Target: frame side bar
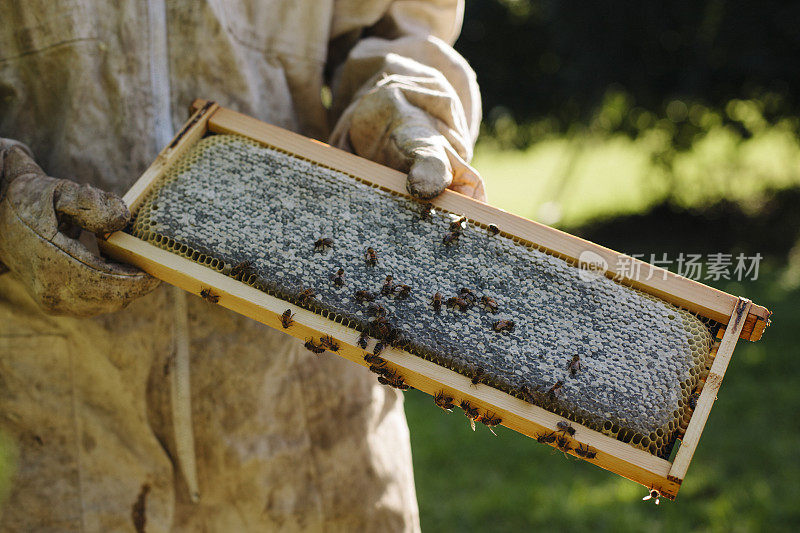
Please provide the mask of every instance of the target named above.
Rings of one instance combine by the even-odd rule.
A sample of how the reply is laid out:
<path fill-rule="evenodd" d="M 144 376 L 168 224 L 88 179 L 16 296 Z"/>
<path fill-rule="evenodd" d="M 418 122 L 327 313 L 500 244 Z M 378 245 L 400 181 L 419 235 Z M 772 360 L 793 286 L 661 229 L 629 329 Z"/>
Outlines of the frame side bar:
<path fill-rule="evenodd" d="M 529 242 L 569 261 L 578 262 L 583 253 L 590 252 L 601 258 L 608 266 L 605 274 L 635 288 L 663 299 L 726 325 L 736 306 L 736 297 L 703 284 L 550 227 L 515 215 L 452 191 L 447 190 L 431 201 L 436 206 L 454 213 L 465 214 L 472 220 L 483 225 L 495 224 L 508 236 Z M 324 161 L 331 167 L 407 197 L 405 174 L 320 142 L 316 141 L 225 108 L 220 108 L 209 120 L 208 129 L 214 133 L 242 135 L 313 161 Z M 770 315 L 769 311 L 761 306 L 752 305 L 750 327 L 744 330 L 743 338 L 750 340 L 753 333 L 758 333 L 754 340 L 759 337 Z M 625 277 L 626 272 L 639 272 L 638 280 Z"/>
<path fill-rule="evenodd" d="M 696 407 L 672 464 L 668 477 L 672 481 L 679 483 L 684 479 L 713 405 L 720 387 L 752 302 L 744 298 L 739 298 L 725 333 L 718 349 Z"/>
<path fill-rule="evenodd" d="M 206 101 L 199 107 L 167 146 L 161 151 L 153 162 L 134 184 L 124 196 L 123 199 L 131 211 L 135 211 L 146 196 L 148 192 L 157 179 L 171 163 L 183 154 L 190 147 L 206 133 L 209 118 L 220 107 L 214 101 Z"/>

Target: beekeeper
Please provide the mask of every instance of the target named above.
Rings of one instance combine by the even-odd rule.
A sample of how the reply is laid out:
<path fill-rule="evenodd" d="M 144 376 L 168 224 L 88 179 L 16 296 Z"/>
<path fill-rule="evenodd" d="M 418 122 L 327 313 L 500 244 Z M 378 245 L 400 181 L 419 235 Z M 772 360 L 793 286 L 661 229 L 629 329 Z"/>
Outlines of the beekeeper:
<path fill-rule="evenodd" d="M 481 115 L 475 73 L 450 46 L 461 28 L 463 1 L 208 0 L 204 3 L 172 0 L 53 0 L 46 2 L 0 2 L 0 267 L 0 399 L 0 430 L 13 444 L 16 468 L 0 517 L 1 531 L 390 531 L 419 529 L 408 432 L 400 393 L 377 384 L 369 371 L 336 357 L 316 359 L 288 336 L 162 284 L 137 269 L 96 258 L 78 237 L 81 228 L 96 233 L 121 229 L 130 216 L 120 198 L 186 119 L 188 103 L 199 96 L 408 172 L 408 190 L 418 197 L 433 197 L 447 187 L 483 199 L 482 179 L 468 166 Z M 329 107 L 322 96 L 328 86 L 332 95 Z"/>

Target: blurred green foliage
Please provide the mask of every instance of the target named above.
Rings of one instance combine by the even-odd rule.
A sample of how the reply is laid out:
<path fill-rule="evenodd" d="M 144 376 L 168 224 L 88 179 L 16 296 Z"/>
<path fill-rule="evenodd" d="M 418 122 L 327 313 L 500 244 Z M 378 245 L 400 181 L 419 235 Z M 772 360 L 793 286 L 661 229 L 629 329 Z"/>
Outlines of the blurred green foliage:
<path fill-rule="evenodd" d="M 553 0 L 473 0 L 467 3 L 462 34 L 455 46 L 476 70 L 484 104 L 484 121 L 474 163 L 487 180 L 491 203 L 545 223 L 571 227 L 583 225 L 596 218 L 640 212 L 666 202 L 681 207 L 707 205 L 723 199 L 742 202 L 755 213 L 771 192 L 800 183 L 800 70 L 794 66 L 800 62 L 800 4 L 783 0 L 768 0 L 760 3 L 714 0 L 664 2 L 557 2 Z"/>
<path fill-rule="evenodd" d="M 756 99 L 765 103 L 764 116 L 769 123 L 800 111 L 800 71 L 796 67 L 800 59 L 800 3 L 783 0 L 766 0 L 759 2 L 713 0 L 660 2 L 617 2 L 610 0 L 587 2 L 545 0 L 470 0 L 466 5 L 464 26 L 456 46 L 478 73 L 489 130 L 493 128 L 498 114 L 509 112 L 518 123 L 548 118 L 551 127 L 566 132 L 576 123 L 586 123 L 611 87 L 628 95 L 631 106 L 658 115 L 668 114 L 679 123 L 695 103 L 722 110 L 731 99 Z M 624 131 L 647 126 L 621 122 L 616 126 Z"/>
<path fill-rule="evenodd" d="M 665 202 L 682 207 L 707 205 L 723 199 L 738 201 L 756 211 L 773 190 L 800 185 L 800 141 L 797 134 L 800 121 L 794 116 L 769 122 L 765 115 L 766 102 L 758 100 L 731 100 L 719 111 L 698 103 L 689 105 L 679 100 L 671 101 L 662 116 L 634 107 L 628 94 L 610 89 L 587 124 L 573 124 L 568 132 L 559 132 L 548 118 L 519 125 L 509 113 L 497 117 L 493 129 L 480 138 L 473 164 L 486 178 L 491 203 L 516 213 L 549 224 L 575 227 L 595 218 L 640 212 Z"/>

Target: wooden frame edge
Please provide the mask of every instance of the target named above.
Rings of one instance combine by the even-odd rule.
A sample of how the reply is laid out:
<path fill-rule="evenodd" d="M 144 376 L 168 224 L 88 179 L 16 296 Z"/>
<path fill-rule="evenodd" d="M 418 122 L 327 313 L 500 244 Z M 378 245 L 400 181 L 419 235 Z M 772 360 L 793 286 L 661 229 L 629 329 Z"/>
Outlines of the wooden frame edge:
<path fill-rule="evenodd" d="M 769 323 L 769 311 L 745 299 L 736 297 L 639 261 L 652 278 L 664 276 L 665 285 L 632 286 L 728 325 L 680 447 L 672 463 L 601 433 L 573 423 L 581 440 L 571 439 L 572 444 L 584 444 L 599 450 L 596 459 L 588 461 L 657 491 L 669 499 L 675 498 L 692 458 L 738 338 L 758 340 Z M 300 339 L 318 332 L 332 335 L 345 344 L 339 355 L 365 366 L 361 349 L 356 346 L 356 331 L 273 297 L 217 272 L 118 231 L 99 242 L 101 249 L 114 258 L 128 262 L 190 292 L 198 294 L 203 287 L 200 281 L 206 282 L 207 287 L 220 292 L 220 304 L 279 330 L 280 319 L 274 303 L 265 311 L 262 304 L 271 299 L 296 312 L 298 329 L 289 333 Z M 171 163 L 208 132 L 239 134 L 316 161 L 321 154 L 337 168 L 389 190 L 405 194 L 405 175 L 401 173 L 329 146 L 221 107 L 210 101 L 198 100 L 193 103 L 194 114 L 123 198 L 133 211 Z M 471 388 L 471 381 L 464 376 L 402 351 L 389 348 L 381 355 L 400 370 L 410 385 L 431 395 L 441 390 L 501 416 L 505 426 L 533 438 L 540 432 L 555 430 L 562 417 L 485 385 Z M 569 260 L 579 259 L 578 247 L 597 253 L 604 258 L 629 257 L 552 228 L 519 217 L 450 191 L 433 200 L 434 205 L 454 213 L 475 212 L 470 218 L 481 224 L 497 224 L 508 236 L 521 238 Z M 676 283 L 683 292 L 694 290 L 706 295 L 705 304 L 697 304 L 697 310 L 681 303 L 681 296 L 664 290 Z M 513 233 L 520 224 L 532 224 L 536 231 L 522 231 L 523 235 Z M 734 304 L 730 314 L 720 320 L 720 314 L 731 298 Z M 180 263 L 180 269 L 167 267 L 172 262 Z M 162 262 L 154 261 L 150 257 L 160 257 Z"/>
<path fill-rule="evenodd" d="M 730 319 L 728 327 L 718 348 L 714 360 L 679 448 L 674 458 L 668 475 L 670 479 L 680 482 L 684 479 L 698 444 L 712 407 L 715 401 L 726 371 L 752 303 L 744 298 L 739 298 Z"/>
<path fill-rule="evenodd" d="M 202 101 L 198 108 L 166 147 L 161 151 L 153 162 L 126 193 L 123 198 L 126 204 L 132 212 L 136 209 L 141 201 L 146 197 L 147 193 L 160 175 L 166 170 L 169 165 L 191 147 L 194 143 L 205 135 L 209 119 L 219 107 L 214 101 Z"/>

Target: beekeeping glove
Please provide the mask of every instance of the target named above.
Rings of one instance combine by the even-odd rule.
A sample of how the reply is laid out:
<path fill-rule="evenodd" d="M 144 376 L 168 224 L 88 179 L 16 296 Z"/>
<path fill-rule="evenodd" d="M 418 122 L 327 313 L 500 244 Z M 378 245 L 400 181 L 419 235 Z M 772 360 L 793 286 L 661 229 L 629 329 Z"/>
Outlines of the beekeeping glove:
<path fill-rule="evenodd" d="M 422 198 L 432 198 L 447 188 L 484 201 L 486 197 L 483 181 L 477 171 L 469 165 L 481 118 L 480 96 L 475 74 L 468 64 L 449 44 L 458 35 L 458 16 L 444 17 L 441 6 L 428 3 L 395 3 L 382 20 L 370 29 L 368 38 L 354 33 L 356 41 L 338 37 L 331 45 L 329 69 L 332 97 L 331 116 L 337 121 L 329 140 L 333 145 L 408 173 L 407 189 L 412 195 Z"/>
<path fill-rule="evenodd" d="M 80 185 L 72 181 L 48 177 L 33 160 L 29 151 L 16 142 L 0 139 L 0 262 L 24 284 L 30 294 L 45 311 L 55 314 L 90 316 L 120 309 L 132 300 L 153 290 L 160 282 L 132 266 L 108 262 L 94 255 L 77 240 L 81 228 L 97 233 L 119 230 L 127 224 L 131 214 L 120 197 L 88 185 Z"/>
<path fill-rule="evenodd" d="M 373 89 L 362 95 L 346 113 L 346 120 L 340 122 L 332 137 L 356 154 L 407 173 L 407 191 L 420 199 L 431 199 L 447 188 L 485 202 L 486 197 L 482 177 L 453 149 L 454 139 L 444 136 L 451 130 L 436 115 L 426 111 L 420 105 L 434 112 L 441 111 L 441 115 L 450 114 L 451 98 L 425 79 L 398 75 L 387 75 L 377 82 Z M 343 123 L 349 127 L 344 144 Z"/>

